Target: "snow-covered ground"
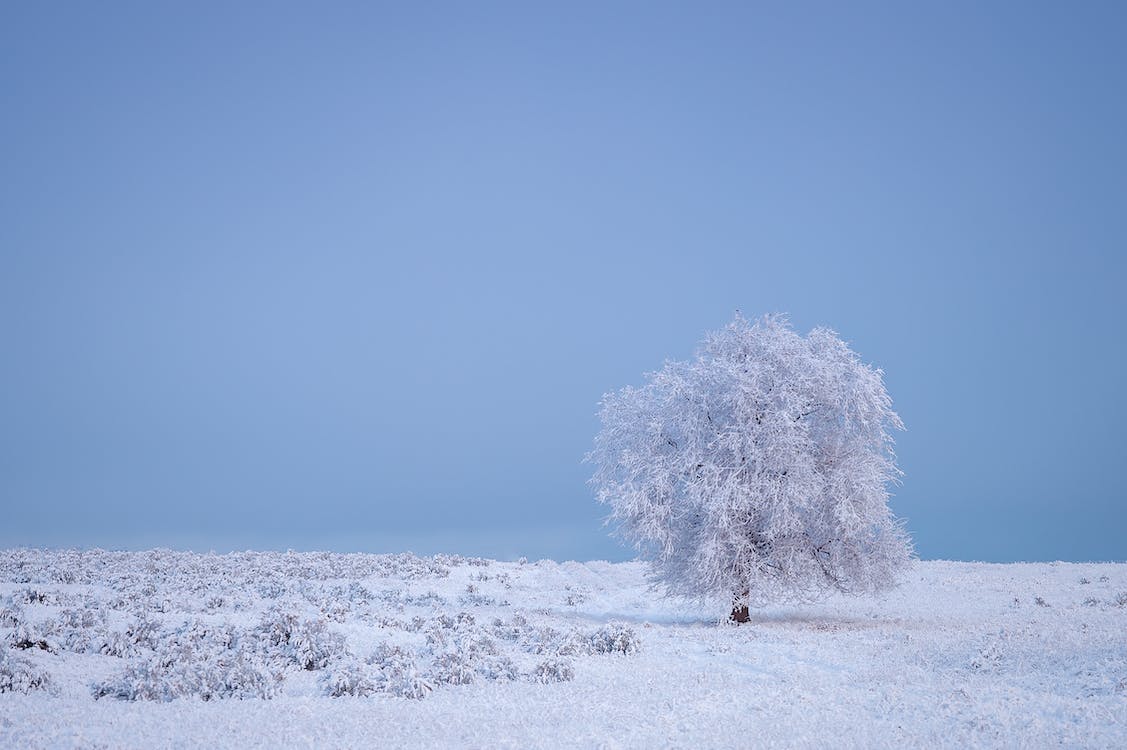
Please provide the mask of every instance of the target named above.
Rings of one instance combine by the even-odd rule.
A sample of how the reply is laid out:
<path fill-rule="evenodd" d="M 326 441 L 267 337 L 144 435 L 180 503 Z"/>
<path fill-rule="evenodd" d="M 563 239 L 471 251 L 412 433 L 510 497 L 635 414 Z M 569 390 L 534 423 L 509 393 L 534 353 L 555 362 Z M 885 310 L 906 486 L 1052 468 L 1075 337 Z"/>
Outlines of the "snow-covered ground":
<path fill-rule="evenodd" d="M 882 599 L 833 599 L 814 605 L 763 609 L 742 627 L 722 622 L 723 601 L 710 606 L 660 598 L 649 591 L 640 563 L 504 562 L 449 556 L 252 553 L 205 555 L 165 551 L 139 552 L 0 550 L 0 748 L 12 747 L 884 747 L 1127 747 L 1127 565 L 918 562 L 900 588 Z"/>

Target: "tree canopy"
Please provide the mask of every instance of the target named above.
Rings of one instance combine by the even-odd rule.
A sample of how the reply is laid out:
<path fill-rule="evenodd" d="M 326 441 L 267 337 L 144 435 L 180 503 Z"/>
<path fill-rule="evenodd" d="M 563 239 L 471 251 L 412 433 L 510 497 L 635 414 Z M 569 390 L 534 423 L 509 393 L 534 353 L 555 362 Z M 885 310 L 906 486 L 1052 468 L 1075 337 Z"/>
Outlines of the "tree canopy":
<path fill-rule="evenodd" d="M 904 428 L 884 387 L 882 371 L 865 364 L 831 329 L 817 328 L 804 337 L 792 330 L 784 316 L 767 316 L 752 323 L 738 315 L 728 326 L 707 336 L 692 361 L 667 363 L 640 387 L 629 387 L 603 396 L 600 413 L 602 427 L 587 458 L 596 466 L 592 482 L 600 502 L 608 504 L 617 533 L 651 562 L 654 576 L 672 594 L 701 598 L 729 594 L 742 606 L 815 599 L 830 592 L 867 593 L 889 588 L 912 557 L 909 536 L 888 507 L 888 485 L 898 479 L 891 431 Z"/>

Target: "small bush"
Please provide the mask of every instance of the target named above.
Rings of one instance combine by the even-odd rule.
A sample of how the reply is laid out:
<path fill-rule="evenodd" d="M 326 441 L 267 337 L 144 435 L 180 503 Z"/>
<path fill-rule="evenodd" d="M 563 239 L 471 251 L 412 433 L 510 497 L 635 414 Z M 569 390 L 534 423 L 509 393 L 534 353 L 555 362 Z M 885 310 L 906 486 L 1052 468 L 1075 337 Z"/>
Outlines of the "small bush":
<path fill-rule="evenodd" d="M 174 660 L 170 661 L 164 656 L 158 656 L 149 662 L 129 666 L 118 676 L 91 686 L 93 698 L 111 697 L 130 701 L 145 700 L 166 702 L 183 697 L 196 697 L 204 701 L 232 698 L 239 699 L 269 699 L 274 697 L 280 689 L 280 676 L 266 673 L 238 656 L 231 660 L 207 658 L 200 661 Z"/>
<path fill-rule="evenodd" d="M 562 659 L 549 659 L 538 664 L 531 675 L 532 681 L 544 684 L 556 682 L 570 681 L 574 679 L 574 669 L 570 661 Z"/>
<path fill-rule="evenodd" d="M 459 652 L 445 652 L 437 656 L 431 666 L 430 673 L 435 682 L 453 685 L 464 685 L 474 683 L 476 676 L 476 672 L 471 663 L 471 659 Z"/>
<path fill-rule="evenodd" d="M 19 626 L 24 619 L 25 615 L 23 607 L 14 601 L 10 599 L 0 607 L 0 628 L 14 628 Z"/>
<path fill-rule="evenodd" d="M 401 648 L 382 644 L 367 658 L 367 663 L 377 669 L 374 675 L 378 690 L 402 697 L 414 699 L 422 699 L 433 689 L 430 683 L 418 673 L 414 656 Z"/>
<path fill-rule="evenodd" d="M 50 635 L 49 628 L 41 625 L 33 626 L 21 624 L 9 635 L 8 642 L 11 648 L 24 650 L 35 649 L 56 653 L 60 650 L 58 642 Z"/>
<path fill-rule="evenodd" d="M 587 636 L 587 642 L 590 652 L 594 654 L 607 654 L 611 653 L 634 654 L 640 651 L 641 641 L 633 629 L 621 623 L 608 623 Z"/>
<path fill-rule="evenodd" d="M 324 672 L 318 681 L 324 695 L 335 698 L 344 696 L 361 697 L 369 696 L 379 691 L 379 687 L 372 677 L 370 667 L 353 661 L 348 661 L 335 664 Z"/>
<path fill-rule="evenodd" d="M 340 635 L 329 631 L 323 620 L 301 620 L 295 615 L 276 608 L 264 614 L 261 622 L 255 632 L 262 653 L 273 663 L 296 666 L 304 670 L 316 670 L 325 668 L 334 657 L 342 656 L 345 652 L 345 639 Z"/>
<path fill-rule="evenodd" d="M 40 690 L 50 690 L 54 684 L 48 673 L 35 667 L 30 660 L 24 657 L 9 654 L 7 650 L 0 650 L 0 693 L 16 692 L 25 694 Z"/>

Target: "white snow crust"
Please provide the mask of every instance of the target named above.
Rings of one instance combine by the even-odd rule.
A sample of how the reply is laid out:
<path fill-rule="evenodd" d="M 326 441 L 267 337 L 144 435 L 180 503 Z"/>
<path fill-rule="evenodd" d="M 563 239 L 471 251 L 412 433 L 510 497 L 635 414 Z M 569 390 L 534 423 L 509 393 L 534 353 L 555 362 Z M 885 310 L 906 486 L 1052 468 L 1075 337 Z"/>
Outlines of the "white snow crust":
<path fill-rule="evenodd" d="M 914 563 L 903 585 L 881 598 L 831 598 L 820 603 L 753 610 L 751 622 L 737 627 L 724 621 L 726 601 L 698 603 L 662 598 L 649 590 L 642 563 L 504 562 L 454 556 L 247 552 L 225 555 L 172 552 L 42 551 L 0 550 L 0 748 L 104 747 L 512 747 L 1127 747 L 1127 564 L 988 564 L 930 561 Z"/>

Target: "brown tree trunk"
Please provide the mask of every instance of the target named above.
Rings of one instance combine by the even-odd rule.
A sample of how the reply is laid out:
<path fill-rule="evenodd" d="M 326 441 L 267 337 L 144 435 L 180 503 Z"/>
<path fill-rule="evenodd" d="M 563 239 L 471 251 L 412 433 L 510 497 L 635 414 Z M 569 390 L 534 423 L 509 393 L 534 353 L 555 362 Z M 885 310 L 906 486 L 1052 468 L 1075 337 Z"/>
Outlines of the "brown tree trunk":
<path fill-rule="evenodd" d="M 730 616 L 731 621 L 738 623 L 747 623 L 750 619 L 749 608 L 745 602 L 749 594 L 749 590 L 745 590 L 742 594 L 733 596 L 733 609 Z"/>

